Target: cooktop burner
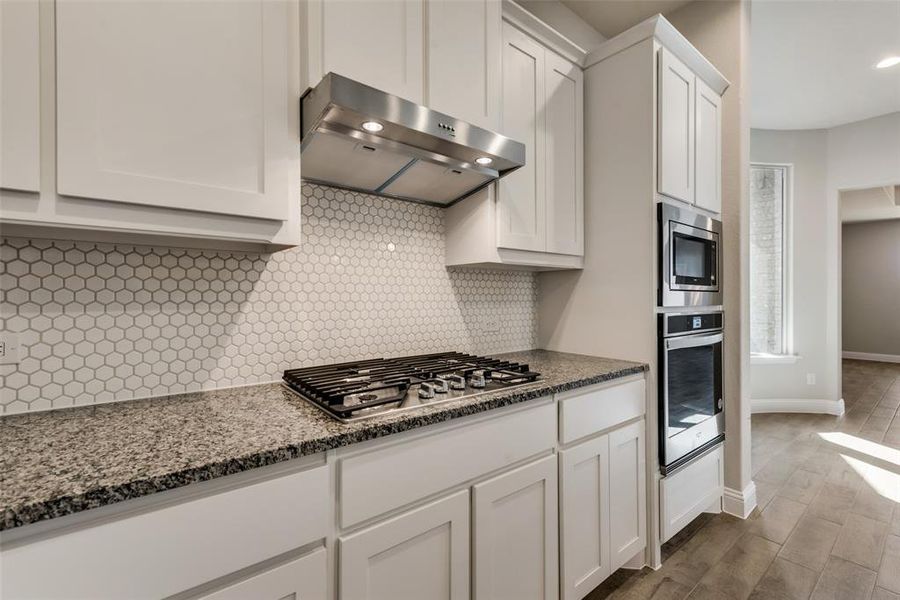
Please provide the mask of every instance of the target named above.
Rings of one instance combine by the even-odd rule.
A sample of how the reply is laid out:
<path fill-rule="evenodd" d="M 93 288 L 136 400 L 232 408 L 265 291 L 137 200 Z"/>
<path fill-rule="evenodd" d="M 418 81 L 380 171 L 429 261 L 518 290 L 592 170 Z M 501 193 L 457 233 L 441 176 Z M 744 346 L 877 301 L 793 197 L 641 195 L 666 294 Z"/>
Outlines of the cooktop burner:
<path fill-rule="evenodd" d="M 284 371 L 283 383 L 303 398 L 339 420 L 346 422 L 458 399 L 536 381 L 540 374 L 530 370 L 527 364 L 454 352 L 441 353 L 386 359 L 382 358 Z"/>

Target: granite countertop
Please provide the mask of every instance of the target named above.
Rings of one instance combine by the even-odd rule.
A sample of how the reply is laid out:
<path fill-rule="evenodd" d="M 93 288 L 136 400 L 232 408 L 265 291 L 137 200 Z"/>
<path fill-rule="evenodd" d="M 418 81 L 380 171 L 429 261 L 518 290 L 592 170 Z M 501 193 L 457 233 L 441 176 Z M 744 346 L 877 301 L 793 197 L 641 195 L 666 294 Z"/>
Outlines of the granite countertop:
<path fill-rule="evenodd" d="M 499 355 L 517 361 L 526 362 L 543 377 L 533 384 L 348 424 L 338 422 L 275 383 L 184 394 L 0 418 L 0 531 L 264 466 L 323 451 L 525 401 L 562 391 L 643 372 L 646 364 L 581 355 L 536 350 Z"/>

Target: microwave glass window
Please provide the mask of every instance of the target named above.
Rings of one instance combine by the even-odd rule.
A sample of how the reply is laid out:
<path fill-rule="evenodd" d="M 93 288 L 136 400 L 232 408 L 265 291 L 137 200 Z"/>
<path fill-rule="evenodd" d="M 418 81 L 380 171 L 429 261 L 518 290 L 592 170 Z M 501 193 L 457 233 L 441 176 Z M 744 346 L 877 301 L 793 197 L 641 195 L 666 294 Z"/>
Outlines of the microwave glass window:
<path fill-rule="evenodd" d="M 712 417 L 719 411 L 718 400 L 721 396 L 721 380 L 719 364 L 720 343 L 702 346 L 669 350 L 667 378 L 668 392 L 668 435 L 673 436 Z"/>
<path fill-rule="evenodd" d="M 707 253 L 709 249 L 709 242 L 675 233 L 674 240 L 674 273 L 676 277 L 684 277 L 702 279 L 708 278 L 708 266 Z"/>

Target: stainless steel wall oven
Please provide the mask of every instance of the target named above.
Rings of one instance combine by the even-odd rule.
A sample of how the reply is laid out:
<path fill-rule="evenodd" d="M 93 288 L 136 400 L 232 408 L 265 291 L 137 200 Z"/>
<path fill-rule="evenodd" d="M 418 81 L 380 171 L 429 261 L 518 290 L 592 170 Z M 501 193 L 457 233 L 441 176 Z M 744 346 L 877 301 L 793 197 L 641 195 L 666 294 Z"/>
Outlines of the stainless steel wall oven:
<path fill-rule="evenodd" d="M 676 469 L 724 440 L 725 429 L 723 391 L 723 312 L 711 312 L 667 313 L 658 315 L 659 335 L 659 373 L 660 467 L 664 475 Z"/>
<path fill-rule="evenodd" d="M 721 222 L 692 210 L 666 203 L 658 203 L 659 236 L 659 262 L 658 305 L 664 307 L 701 306 L 716 306 L 722 304 L 721 270 L 721 247 L 720 240 L 722 229 Z"/>

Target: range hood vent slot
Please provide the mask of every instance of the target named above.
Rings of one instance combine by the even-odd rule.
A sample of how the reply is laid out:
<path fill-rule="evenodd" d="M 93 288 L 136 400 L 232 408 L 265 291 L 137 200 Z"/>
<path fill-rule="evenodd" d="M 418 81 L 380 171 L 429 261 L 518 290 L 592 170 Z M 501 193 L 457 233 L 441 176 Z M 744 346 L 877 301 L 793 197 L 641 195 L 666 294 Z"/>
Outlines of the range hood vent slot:
<path fill-rule="evenodd" d="M 525 145 L 500 135 L 330 72 L 316 87 L 309 90 L 301 99 L 301 173 L 304 180 L 375 194 L 447 207 L 525 164 Z"/>

